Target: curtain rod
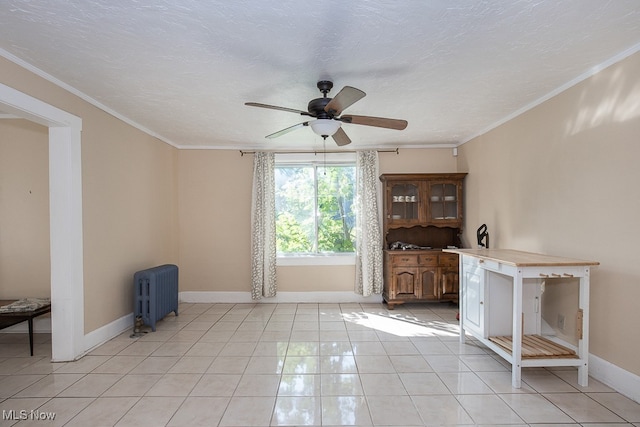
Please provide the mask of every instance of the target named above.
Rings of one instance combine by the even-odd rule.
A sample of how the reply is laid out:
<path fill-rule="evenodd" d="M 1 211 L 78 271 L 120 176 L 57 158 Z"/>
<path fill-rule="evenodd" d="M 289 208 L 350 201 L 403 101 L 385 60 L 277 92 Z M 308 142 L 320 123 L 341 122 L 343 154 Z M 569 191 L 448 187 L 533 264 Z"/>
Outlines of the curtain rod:
<path fill-rule="evenodd" d="M 325 154 L 348 153 L 354 153 L 358 152 L 354 150 L 348 151 L 350 150 L 336 150 L 332 151 L 278 151 L 274 154 L 312 154 L 316 155 L 321 154 Z M 394 153 L 399 154 L 399 148 L 391 150 L 375 150 L 379 153 Z M 247 154 L 255 154 L 257 151 L 246 151 L 240 150 L 241 157 Z"/>

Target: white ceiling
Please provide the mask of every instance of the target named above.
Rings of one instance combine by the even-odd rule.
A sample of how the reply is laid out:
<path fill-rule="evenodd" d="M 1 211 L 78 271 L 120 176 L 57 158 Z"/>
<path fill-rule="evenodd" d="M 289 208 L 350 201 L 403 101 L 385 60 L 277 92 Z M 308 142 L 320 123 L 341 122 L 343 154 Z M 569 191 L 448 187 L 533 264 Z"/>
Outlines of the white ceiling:
<path fill-rule="evenodd" d="M 316 87 L 317 80 L 333 80 L 333 96 L 347 84 L 368 94 L 344 113 L 406 119 L 410 125 L 402 131 L 347 124 L 342 126 L 354 142 L 347 148 L 429 146 L 454 146 L 482 133 L 612 63 L 640 50 L 640 2 L 636 0 L 483 0 L 371 0 L 367 1 L 237 0 L 1 0 L 0 5 L 0 54 L 58 82 L 121 118 L 178 147 L 199 147 L 253 149 L 322 149 L 322 139 L 305 127 L 275 140 L 264 136 L 307 119 L 292 113 L 244 106 L 249 101 L 305 110 L 309 100 L 322 96 Z"/>

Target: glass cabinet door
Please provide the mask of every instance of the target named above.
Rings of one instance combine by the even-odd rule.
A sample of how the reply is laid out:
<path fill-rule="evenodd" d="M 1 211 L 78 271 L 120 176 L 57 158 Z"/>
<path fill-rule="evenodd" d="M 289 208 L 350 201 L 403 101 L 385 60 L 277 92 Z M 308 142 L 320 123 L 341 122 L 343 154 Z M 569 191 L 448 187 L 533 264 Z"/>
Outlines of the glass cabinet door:
<path fill-rule="evenodd" d="M 419 208 L 421 200 L 420 187 L 417 183 L 396 183 L 391 186 L 388 203 L 390 204 L 390 220 L 393 222 L 412 222 L 420 220 L 420 210 Z"/>
<path fill-rule="evenodd" d="M 437 183 L 430 185 L 429 198 L 430 214 L 431 220 L 444 221 L 458 220 L 459 215 L 458 186 L 454 183 Z"/>

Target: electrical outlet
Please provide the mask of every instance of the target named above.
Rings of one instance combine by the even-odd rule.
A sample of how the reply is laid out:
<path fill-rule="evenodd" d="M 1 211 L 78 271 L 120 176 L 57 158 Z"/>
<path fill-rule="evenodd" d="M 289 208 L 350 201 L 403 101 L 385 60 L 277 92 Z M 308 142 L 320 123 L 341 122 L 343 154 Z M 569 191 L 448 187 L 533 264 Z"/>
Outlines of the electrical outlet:
<path fill-rule="evenodd" d="M 558 328 L 562 330 L 564 330 L 565 319 L 564 315 L 560 314 L 558 314 L 557 323 Z"/>

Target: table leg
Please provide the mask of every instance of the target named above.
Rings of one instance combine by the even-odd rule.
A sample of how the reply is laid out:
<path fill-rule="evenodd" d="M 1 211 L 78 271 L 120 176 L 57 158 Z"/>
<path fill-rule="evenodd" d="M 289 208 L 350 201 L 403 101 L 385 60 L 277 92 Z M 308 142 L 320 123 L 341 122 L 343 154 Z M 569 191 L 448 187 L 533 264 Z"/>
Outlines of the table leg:
<path fill-rule="evenodd" d="M 30 351 L 30 355 L 33 356 L 33 320 L 34 319 L 30 318 L 28 320 L 29 337 Z"/>
<path fill-rule="evenodd" d="M 521 367 L 522 345 L 522 336 L 523 332 L 522 315 L 523 276 L 522 271 L 519 269 L 513 279 L 513 308 L 512 319 L 513 323 L 512 330 L 512 387 L 517 388 L 521 388 Z"/>
<path fill-rule="evenodd" d="M 459 326 L 460 335 L 459 338 L 459 342 L 463 344 L 465 343 L 465 338 L 464 318 L 463 313 L 465 312 L 464 301 L 465 297 L 464 292 L 465 291 L 463 278 L 465 273 L 463 260 L 463 256 L 459 254 L 459 296 L 458 300 Z"/>
<path fill-rule="evenodd" d="M 587 387 L 588 383 L 589 333 L 589 297 L 590 269 L 586 267 L 583 277 L 580 278 L 579 291 L 579 307 L 582 311 L 581 322 L 582 320 L 581 331 L 578 342 L 578 355 L 583 362 L 581 366 L 578 367 L 578 384 L 583 387 Z"/>

